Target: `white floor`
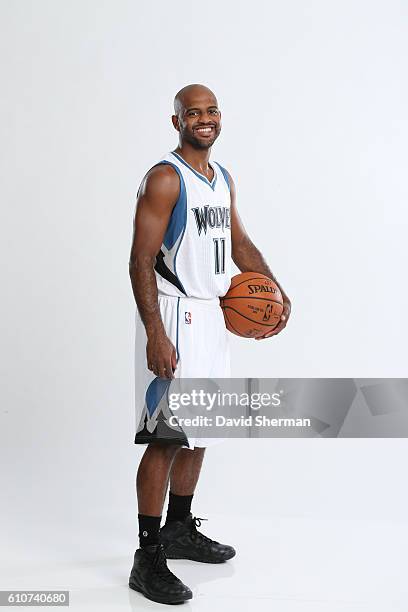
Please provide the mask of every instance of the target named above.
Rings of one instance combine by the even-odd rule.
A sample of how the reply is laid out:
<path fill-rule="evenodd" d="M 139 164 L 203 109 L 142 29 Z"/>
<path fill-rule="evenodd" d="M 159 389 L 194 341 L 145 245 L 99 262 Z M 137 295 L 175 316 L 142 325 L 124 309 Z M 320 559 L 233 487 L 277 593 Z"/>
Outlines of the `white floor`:
<path fill-rule="evenodd" d="M 319 520 L 271 517 L 269 521 L 252 521 L 247 517 L 241 520 L 234 516 L 216 515 L 203 524 L 202 531 L 216 539 L 235 545 L 238 555 L 227 563 L 215 566 L 185 561 L 170 561 L 170 568 L 193 590 L 194 600 L 179 607 L 186 611 L 238 611 L 243 610 L 285 612 L 405 612 L 408 607 L 408 584 L 406 579 L 408 540 L 408 524 L 381 521 Z M 88 513 L 79 527 L 72 522 L 42 524 L 34 517 L 23 522 L 12 523 L 1 548 L 0 589 L 62 589 L 70 591 L 70 608 L 76 611 L 117 610 L 132 611 L 170 609 L 166 606 L 148 601 L 127 587 L 127 580 L 132 562 L 136 529 L 129 517 L 119 525 L 120 513 L 102 516 Z"/>

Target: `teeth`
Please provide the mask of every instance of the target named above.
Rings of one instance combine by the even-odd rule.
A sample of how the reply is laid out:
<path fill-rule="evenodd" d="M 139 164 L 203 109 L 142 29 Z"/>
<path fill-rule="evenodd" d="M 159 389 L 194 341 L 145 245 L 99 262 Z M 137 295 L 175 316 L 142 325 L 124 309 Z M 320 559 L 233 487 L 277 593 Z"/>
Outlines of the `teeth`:
<path fill-rule="evenodd" d="M 204 132 L 209 132 L 213 129 L 210 127 L 206 128 L 197 128 L 197 131 Z"/>

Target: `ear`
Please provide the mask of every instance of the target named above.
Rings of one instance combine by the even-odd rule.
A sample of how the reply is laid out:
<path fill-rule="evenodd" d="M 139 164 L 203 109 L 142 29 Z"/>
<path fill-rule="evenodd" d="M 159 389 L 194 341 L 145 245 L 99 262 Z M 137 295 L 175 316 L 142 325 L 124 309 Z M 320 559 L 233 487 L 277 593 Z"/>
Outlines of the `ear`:
<path fill-rule="evenodd" d="M 178 131 L 180 131 L 179 122 L 178 117 L 176 115 L 172 115 L 172 117 L 171 117 L 174 128 Z"/>

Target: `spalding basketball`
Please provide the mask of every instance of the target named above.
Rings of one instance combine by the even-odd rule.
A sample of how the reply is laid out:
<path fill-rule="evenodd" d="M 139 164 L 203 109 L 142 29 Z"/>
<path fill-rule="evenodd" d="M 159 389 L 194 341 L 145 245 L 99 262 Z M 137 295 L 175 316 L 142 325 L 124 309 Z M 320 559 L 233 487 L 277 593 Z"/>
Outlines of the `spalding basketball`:
<path fill-rule="evenodd" d="M 283 298 L 278 286 L 268 277 L 260 273 L 244 272 L 233 277 L 230 288 L 225 296 L 219 299 L 222 308 L 227 329 L 238 336 L 249 338 L 255 338 L 263 335 L 271 331 L 278 325 L 283 309 Z"/>

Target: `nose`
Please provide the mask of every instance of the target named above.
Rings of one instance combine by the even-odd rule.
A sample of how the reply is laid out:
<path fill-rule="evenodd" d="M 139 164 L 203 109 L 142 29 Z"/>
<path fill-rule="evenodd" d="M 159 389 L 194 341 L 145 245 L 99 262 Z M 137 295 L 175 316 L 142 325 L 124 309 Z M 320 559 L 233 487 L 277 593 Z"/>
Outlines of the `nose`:
<path fill-rule="evenodd" d="M 216 121 L 215 121 L 213 116 L 209 116 L 211 115 L 206 111 L 207 112 L 203 112 L 200 117 L 200 123 L 203 124 L 215 124 Z"/>

